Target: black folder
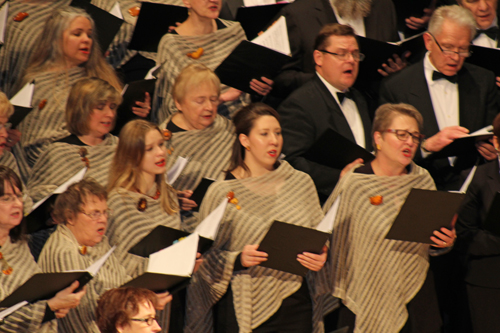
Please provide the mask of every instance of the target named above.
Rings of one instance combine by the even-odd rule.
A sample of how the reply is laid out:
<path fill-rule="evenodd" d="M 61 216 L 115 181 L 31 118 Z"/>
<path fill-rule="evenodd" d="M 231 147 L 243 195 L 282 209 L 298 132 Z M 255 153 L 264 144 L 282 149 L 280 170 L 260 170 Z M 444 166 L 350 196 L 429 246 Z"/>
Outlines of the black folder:
<path fill-rule="evenodd" d="M 123 24 L 124 20 L 123 20 L 104 10 L 96 6 L 91 4 L 90 1 L 80 0 L 72 0 L 70 6 L 84 9 L 92 18 L 94 20 L 97 33 L 97 37 L 98 43 L 102 52 L 105 53 Z"/>
<path fill-rule="evenodd" d="M 404 22 L 405 19 L 411 17 L 421 18 L 424 13 L 424 9 L 429 8 L 432 0 L 393 0 L 394 5 L 396 10 L 398 21 L 400 20 Z"/>
<path fill-rule="evenodd" d="M 172 294 L 184 288 L 189 284 L 191 277 L 185 276 L 170 275 L 158 273 L 146 272 L 145 273 L 130 281 L 123 285 L 122 287 L 130 287 L 145 288 L 157 293 L 168 291 Z"/>
<path fill-rule="evenodd" d="M 365 59 L 360 63 L 359 70 L 358 80 L 368 80 L 383 79 L 382 75 L 378 73 L 378 69 L 382 69 L 382 64 L 387 63 L 388 59 L 392 59 L 394 54 L 396 54 L 401 57 L 407 51 L 411 52 L 410 61 L 412 63 L 412 56 L 418 57 L 419 54 L 425 49 L 425 45 L 423 35 L 421 34 L 407 39 L 407 40 L 394 44 L 384 42 L 360 36 L 357 36 L 357 39 L 361 53 L 365 55 Z"/>
<path fill-rule="evenodd" d="M 236 21 L 240 22 L 248 40 L 252 40 L 257 37 L 259 33 L 265 30 L 272 22 L 272 21 L 284 6 L 288 5 L 288 3 L 282 3 L 278 4 L 273 4 L 256 6 L 246 7 L 239 7 L 236 14 Z"/>
<path fill-rule="evenodd" d="M 26 216 L 27 228 L 27 233 L 31 234 L 41 230 L 49 228 L 53 226 L 52 221 L 51 223 L 52 218 L 51 214 L 53 210 L 55 202 L 57 198 L 58 194 L 52 194 L 50 197 L 34 210 Z"/>
<path fill-rule="evenodd" d="M 491 204 L 487 215 L 485 220 L 483 224 L 485 229 L 490 232 L 500 237 L 500 192 L 497 192 Z"/>
<path fill-rule="evenodd" d="M 215 181 L 207 178 L 203 178 L 199 184 L 193 192 L 193 193 L 189 199 L 195 201 L 195 202 L 198 206 L 193 208 L 192 211 L 198 212 L 204 197 L 209 187 Z"/>
<path fill-rule="evenodd" d="M 45 273 L 39 273 L 34 275 L 10 295 L 0 302 L 0 307 L 10 307 L 20 302 L 25 301 L 32 303 L 41 300 L 45 300 L 54 297 L 56 293 L 70 286 L 74 281 L 78 280 L 80 284 L 78 289 L 82 288 L 92 279 L 92 275 L 86 271 L 77 271 L 73 272 Z"/>
<path fill-rule="evenodd" d="M 483 47 L 474 45 L 471 45 L 471 50 L 472 52 L 470 57 L 466 58 L 466 62 L 479 66 L 494 72 L 496 77 L 500 76 L 500 61 L 497 60 L 500 59 L 500 49 Z"/>
<path fill-rule="evenodd" d="M 295 225 L 279 221 L 274 221 L 271 227 L 262 241 L 259 246 L 258 251 L 266 252 L 268 255 L 267 261 L 262 262 L 260 266 L 278 270 L 301 276 L 305 276 L 308 271 L 308 269 L 300 264 L 297 260 L 297 255 L 306 252 L 314 253 L 318 254 L 322 252 L 323 247 L 330 236 L 331 235 L 314 229 Z"/>
<path fill-rule="evenodd" d="M 132 254 L 144 257 L 148 257 L 152 254 L 172 245 L 173 243 L 181 238 L 189 236 L 191 233 L 161 225 L 155 228 L 146 236 L 129 250 L 128 252 Z M 200 236 L 198 244 L 198 252 L 203 253 L 209 249 L 213 243 L 213 240 Z"/>
<path fill-rule="evenodd" d="M 215 70 L 215 71 L 222 83 L 229 86 L 251 94 L 255 93 L 250 87 L 250 81 L 253 79 L 261 80 L 261 76 L 272 80 L 277 76 L 281 69 L 287 62 L 291 60 L 291 57 L 263 46 L 258 45 L 248 41 L 243 40 L 232 52 Z"/>
<path fill-rule="evenodd" d="M 161 39 L 168 31 L 170 26 L 176 26 L 176 22 L 183 23 L 188 17 L 188 10 L 186 7 L 146 2 L 142 2 L 140 11 L 132 38 L 128 48 L 134 50 L 153 52 L 157 52 L 159 43 Z"/>
<path fill-rule="evenodd" d="M 331 129 L 327 129 L 303 156 L 310 161 L 337 169 L 343 169 L 347 164 L 351 163 L 358 158 L 362 158 L 365 164 L 371 162 L 375 157 L 375 156 L 360 146 L 341 135 Z"/>
<path fill-rule="evenodd" d="M 19 106 L 14 105 L 15 112 L 12 115 L 9 119 L 9 121 L 12 125 L 12 128 L 16 128 L 32 110 L 34 108 L 30 108 Z"/>
<path fill-rule="evenodd" d="M 476 147 L 476 143 L 480 141 L 486 141 L 490 139 L 494 134 L 484 134 L 486 135 L 473 136 L 469 136 L 456 139 L 453 142 L 446 146 L 440 151 L 433 153 L 428 157 L 433 158 L 439 158 L 456 156 L 469 155 L 478 155 L 479 153 Z"/>
<path fill-rule="evenodd" d="M 138 116 L 133 113 L 132 108 L 136 106 L 136 101 L 144 102 L 145 98 L 145 93 L 148 92 L 151 98 L 151 105 L 153 100 L 156 81 L 156 79 L 149 80 L 142 80 L 136 81 L 129 83 L 127 88 L 123 96 L 123 100 L 118 108 L 117 112 L 117 116 L 115 126 L 112 132 L 116 135 L 118 135 L 122 127 L 128 122 L 135 119 L 144 119 Z M 150 121 L 151 113 L 146 119 Z"/>
<path fill-rule="evenodd" d="M 450 224 L 460 205 L 465 195 L 458 193 L 453 193 L 442 191 L 437 191 L 418 189 L 412 189 L 401 209 L 392 226 L 385 238 L 413 242 L 432 244 L 430 238 L 433 234 L 433 230 L 438 230 L 442 227 L 450 228 Z"/>

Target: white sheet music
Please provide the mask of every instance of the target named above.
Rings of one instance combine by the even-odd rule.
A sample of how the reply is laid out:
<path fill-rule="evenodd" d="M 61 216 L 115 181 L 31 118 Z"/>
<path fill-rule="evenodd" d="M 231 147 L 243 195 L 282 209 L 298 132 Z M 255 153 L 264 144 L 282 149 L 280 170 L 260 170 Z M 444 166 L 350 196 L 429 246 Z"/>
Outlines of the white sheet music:
<path fill-rule="evenodd" d="M 9 2 L 5 2 L 5 3 L 0 10 L 0 44 L 4 44 L 5 42 L 5 32 L 7 24 L 8 12 L 9 6 Z"/>
<path fill-rule="evenodd" d="M 33 107 L 32 106 L 32 101 L 35 85 L 34 83 L 27 83 L 17 94 L 10 99 L 11 104 L 17 106 L 29 108 Z"/>
<path fill-rule="evenodd" d="M 286 24 L 286 20 L 284 16 L 281 16 L 277 21 L 262 34 L 254 39 L 252 42 L 259 45 L 269 48 L 286 55 L 291 55 L 291 53 Z"/>
<path fill-rule="evenodd" d="M 489 134 L 493 135 L 493 125 L 489 125 L 474 132 L 469 135 L 470 136 L 474 136 L 491 135 Z"/>
<path fill-rule="evenodd" d="M 156 65 L 156 66 L 150 69 L 146 75 L 144 79 L 147 80 L 155 79 L 156 78 L 153 73 L 159 68 L 160 68 L 161 65 Z"/>
<path fill-rule="evenodd" d="M 217 234 L 220 225 L 220 221 L 221 221 L 226 209 L 228 202 L 227 198 L 224 198 L 222 202 L 196 227 L 195 231 L 201 236 L 209 239 L 214 240 Z"/>
<path fill-rule="evenodd" d="M 22 301 L 13 306 L 6 309 L 0 312 L 0 321 L 4 319 L 4 318 L 18 310 L 20 308 L 28 304 L 30 304 L 26 301 Z"/>
<path fill-rule="evenodd" d="M 323 219 L 318 225 L 316 228 L 319 232 L 320 231 L 327 233 L 331 233 L 334 227 L 334 222 L 336 217 L 340 202 L 341 195 L 339 195 L 333 204 L 325 215 Z"/>
<path fill-rule="evenodd" d="M 128 84 L 125 84 L 121 92 L 121 96 L 125 96 L 124 95 L 127 90 L 129 86 Z"/>
<path fill-rule="evenodd" d="M 87 271 L 93 276 L 95 276 L 107 260 L 109 257 L 114 251 L 116 247 L 117 246 L 113 246 L 108 252 L 99 259 L 92 264 L 92 265 L 87 268 Z"/>
<path fill-rule="evenodd" d="M 167 181 L 169 184 L 173 184 L 180 175 L 187 164 L 189 160 L 189 158 L 179 156 L 176 161 L 174 165 L 167 171 Z"/>
<path fill-rule="evenodd" d="M 276 4 L 276 0 L 244 0 L 243 2 L 245 7 L 250 7 L 264 5 Z"/>
<path fill-rule="evenodd" d="M 194 269 L 198 247 L 199 237 L 198 233 L 195 232 L 178 242 L 164 249 L 150 255 L 147 272 L 182 276 L 190 276 Z"/>
<path fill-rule="evenodd" d="M 116 2 L 112 9 L 110 11 L 111 14 L 123 20 L 124 19 L 122 13 L 121 14 L 121 9 L 119 3 L 120 2 Z"/>

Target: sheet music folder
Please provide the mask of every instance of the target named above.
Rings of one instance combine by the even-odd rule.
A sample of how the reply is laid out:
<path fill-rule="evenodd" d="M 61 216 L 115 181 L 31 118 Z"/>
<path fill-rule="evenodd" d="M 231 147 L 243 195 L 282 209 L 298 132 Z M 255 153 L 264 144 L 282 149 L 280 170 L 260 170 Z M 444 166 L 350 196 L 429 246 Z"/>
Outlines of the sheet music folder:
<path fill-rule="evenodd" d="M 500 192 L 497 192 L 491 204 L 487 215 L 485 220 L 483 224 L 485 229 L 490 232 L 500 237 Z"/>
<path fill-rule="evenodd" d="M 39 273 L 34 275 L 10 295 L 0 302 L 0 307 L 10 307 L 20 302 L 25 301 L 32 303 L 36 301 L 49 299 L 55 296 L 56 293 L 68 287 L 77 279 L 80 283 L 79 289 L 86 284 L 92 279 L 92 275 L 86 271 L 75 271 L 73 272 L 45 273 Z"/>
<path fill-rule="evenodd" d="M 157 293 L 167 291 L 167 289 L 170 293 L 174 293 L 187 286 L 189 283 L 191 277 L 185 276 L 170 275 L 158 273 L 147 272 L 143 274 L 123 285 L 123 287 L 130 287 L 145 288 Z"/>
<path fill-rule="evenodd" d="M 193 208 L 192 211 L 196 211 L 195 212 L 199 211 L 199 208 L 208 189 L 211 184 L 214 183 L 214 180 L 206 178 L 203 178 L 199 184 L 193 192 L 193 193 L 190 198 L 191 200 L 195 201 L 198 206 Z"/>
<path fill-rule="evenodd" d="M 486 141 L 490 139 L 494 134 L 483 134 L 485 135 L 472 136 L 468 136 L 456 139 L 453 142 L 446 146 L 440 151 L 433 153 L 428 157 L 433 158 L 439 158 L 456 156 L 467 155 L 475 155 L 479 154 L 476 147 L 476 143 L 480 141 Z"/>
<path fill-rule="evenodd" d="M 470 57 L 466 58 L 466 62 L 472 64 L 479 66 L 494 72 L 496 77 L 500 76 L 500 61 L 497 60 L 500 58 L 500 49 L 483 47 L 475 45 L 471 45 L 470 48 L 472 52 Z"/>
<path fill-rule="evenodd" d="M 149 257 L 149 255 L 172 245 L 173 243 L 181 238 L 189 236 L 190 233 L 165 226 L 160 225 L 155 228 L 146 236 L 129 250 L 128 252 L 132 254 L 144 257 Z M 203 253 L 209 249 L 213 243 L 213 240 L 200 236 L 198 246 L 198 252 Z"/>
<path fill-rule="evenodd" d="M 260 45 L 244 40 L 243 40 L 221 64 L 214 71 L 218 76 L 222 83 L 229 86 L 246 92 L 251 94 L 255 93 L 250 87 L 250 81 L 253 79 L 261 80 L 261 76 L 272 80 L 276 77 L 284 64 L 291 60 L 289 56 Z"/>
<path fill-rule="evenodd" d="M 465 195 L 464 194 L 418 189 L 412 189 L 407 198 L 393 224 L 385 238 L 413 242 L 432 244 L 430 238 L 435 230 L 445 227 L 450 228 L 450 224 L 460 205 Z"/>
<path fill-rule="evenodd" d="M 136 24 L 135 29 L 128 48 L 134 50 L 152 52 L 157 52 L 159 43 L 161 39 L 168 31 L 170 26 L 176 26 L 176 22 L 183 23 L 188 17 L 188 9 L 185 7 L 163 4 L 146 2 L 142 2 L 140 12 Z"/>
<path fill-rule="evenodd" d="M 337 169 L 343 169 L 348 164 L 358 158 L 362 158 L 365 164 L 372 161 L 375 157 L 375 156 L 360 146 L 353 142 L 331 129 L 327 129 L 303 156 L 310 161 L 314 162 Z"/>
<path fill-rule="evenodd" d="M 257 37 L 259 33 L 265 30 L 272 22 L 272 21 L 284 6 L 288 5 L 288 3 L 278 3 L 280 4 L 261 5 L 257 6 L 245 7 L 238 7 L 235 20 L 236 21 L 240 22 L 248 40 L 252 40 Z"/>
<path fill-rule="evenodd" d="M 275 220 L 259 246 L 258 251 L 266 252 L 268 255 L 267 261 L 262 262 L 259 266 L 275 269 L 297 275 L 304 276 L 309 270 L 297 261 L 297 255 L 305 252 L 309 252 L 318 254 L 321 253 L 323 247 L 331 234 L 309 228 L 295 225 Z"/>

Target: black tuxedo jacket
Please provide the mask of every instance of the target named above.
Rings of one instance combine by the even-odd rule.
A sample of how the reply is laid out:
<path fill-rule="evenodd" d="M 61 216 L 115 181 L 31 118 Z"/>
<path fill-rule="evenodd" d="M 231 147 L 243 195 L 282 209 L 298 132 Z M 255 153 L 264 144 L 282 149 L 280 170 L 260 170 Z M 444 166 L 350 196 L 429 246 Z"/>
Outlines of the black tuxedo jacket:
<path fill-rule="evenodd" d="M 278 15 L 286 18 L 288 33 L 292 55 L 292 59 L 283 69 L 281 74 L 275 79 L 275 83 L 273 87 L 273 92 L 281 96 L 285 96 L 290 92 L 296 89 L 312 78 L 315 71 L 315 66 L 313 56 L 313 48 L 316 37 L 323 26 L 329 23 L 337 23 L 337 20 L 329 0 L 298 0 L 293 3 L 284 7 Z M 395 41 L 399 40 L 395 9 L 391 0 L 373 0 L 370 15 L 364 19 L 366 36 L 370 38 L 382 41 Z"/>
<path fill-rule="evenodd" d="M 341 170 L 335 169 L 307 160 L 303 156 L 328 128 L 332 129 L 355 143 L 353 134 L 347 121 L 335 99 L 319 77 L 315 75 L 313 79 L 290 95 L 280 106 L 278 110 L 280 117 L 284 142 L 283 152 L 290 163 L 297 169 L 308 173 L 312 178 L 319 194 L 329 196 L 338 181 Z M 366 149 L 371 151 L 371 121 L 365 100 L 357 90 L 351 88 L 352 93 L 363 123 L 365 138 Z"/>
<path fill-rule="evenodd" d="M 491 124 L 498 111 L 497 96 L 498 92 L 495 83 L 495 77 L 493 73 L 480 67 L 465 63 L 458 73 L 459 107 L 459 124 L 472 132 Z M 424 120 L 423 133 L 427 138 L 432 136 L 439 132 L 439 127 L 436 119 L 428 86 L 425 78 L 423 60 L 394 75 L 382 83 L 380 93 L 380 104 L 387 103 L 406 103 L 414 106 L 422 115 Z M 447 158 L 435 159 L 431 155 L 423 160 L 418 152 L 415 159 L 418 164 L 428 169 L 435 181 L 439 190 L 458 189 L 460 185 L 459 178 L 460 171 L 471 166 L 476 161 L 476 157 L 458 158 L 455 168 L 451 167 Z"/>
<path fill-rule="evenodd" d="M 483 224 L 493 199 L 497 192 L 500 191 L 500 181 L 499 166 L 498 159 L 478 167 L 460 209 L 456 227 L 458 238 L 457 246 L 467 252 L 467 268 L 466 281 L 471 284 L 484 287 L 496 288 L 500 288 L 500 237 L 499 237 L 483 229 Z"/>

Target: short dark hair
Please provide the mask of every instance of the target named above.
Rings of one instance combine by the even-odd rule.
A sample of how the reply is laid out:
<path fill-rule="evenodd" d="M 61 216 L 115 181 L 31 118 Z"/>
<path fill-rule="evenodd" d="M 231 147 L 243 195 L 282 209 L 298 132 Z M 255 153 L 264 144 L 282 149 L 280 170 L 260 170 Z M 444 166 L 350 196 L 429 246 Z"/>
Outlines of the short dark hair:
<path fill-rule="evenodd" d="M 493 123 L 493 132 L 496 137 L 500 140 L 500 114 L 499 114 L 494 118 Z"/>
<path fill-rule="evenodd" d="M 330 36 L 351 36 L 356 38 L 355 32 L 354 32 L 353 28 L 348 25 L 344 25 L 337 23 L 331 23 L 323 26 L 315 40 L 314 46 L 314 50 L 323 50 L 330 45 L 329 44 L 328 40 Z"/>
<path fill-rule="evenodd" d="M 142 303 L 151 303 L 156 309 L 157 305 L 157 298 L 155 293 L 147 289 L 141 288 L 124 287 L 111 289 L 102 294 L 98 302 L 96 310 L 96 321 L 101 333 L 117 333 L 117 325 L 122 327 L 130 323 L 130 318 L 139 312 L 139 305 Z"/>
<path fill-rule="evenodd" d="M 8 167 L 4 166 L 0 166 L 0 196 L 3 196 L 5 194 L 6 186 L 5 188 L 6 182 L 14 191 L 14 188 L 18 188 L 22 193 L 23 189 L 22 182 L 17 174 L 13 170 Z M 15 243 L 20 240 L 26 240 L 26 222 L 24 217 L 20 224 L 16 226 L 9 231 L 9 235 L 11 242 Z"/>

